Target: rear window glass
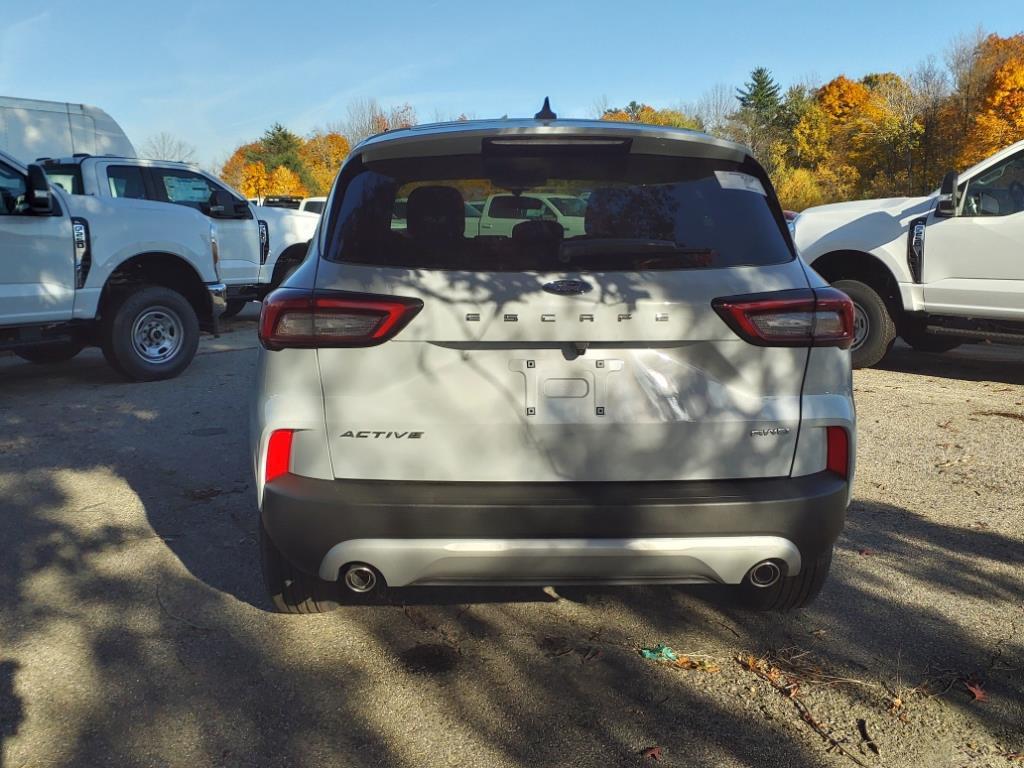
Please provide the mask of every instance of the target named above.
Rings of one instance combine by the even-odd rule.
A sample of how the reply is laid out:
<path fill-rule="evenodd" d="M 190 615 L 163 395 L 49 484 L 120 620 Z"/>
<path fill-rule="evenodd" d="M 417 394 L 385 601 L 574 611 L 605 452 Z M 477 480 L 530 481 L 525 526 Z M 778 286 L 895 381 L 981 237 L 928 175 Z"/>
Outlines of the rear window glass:
<path fill-rule="evenodd" d="M 622 154 L 617 155 L 553 154 L 538 155 L 466 156 L 386 160 L 364 165 L 352 175 L 330 214 L 328 259 L 350 263 L 413 268 L 497 271 L 626 271 L 777 264 L 793 259 L 779 205 L 766 193 L 767 181 L 757 164 L 704 159 Z M 474 217 L 466 201 L 482 202 L 482 214 Z"/>
<path fill-rule="evenodd" d="M 107 170 L 108 183 L 111 195 L 116 198 L 147 199 L 141 168 L 133 166 L 110 166 Z"/>

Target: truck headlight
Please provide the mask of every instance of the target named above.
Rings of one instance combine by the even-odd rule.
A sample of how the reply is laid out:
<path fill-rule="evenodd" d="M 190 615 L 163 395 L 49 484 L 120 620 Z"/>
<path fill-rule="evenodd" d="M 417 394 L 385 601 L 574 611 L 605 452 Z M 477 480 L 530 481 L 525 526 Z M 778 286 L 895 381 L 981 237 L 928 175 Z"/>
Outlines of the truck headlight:
<path fill-rule="evenodd" d="M 266 264 L 269 254 L 270 249 L 269 234 L 269 228 L 267 222 L 263 220 L 258 220 L 260 251 L 260 261 L 261 265 Z"/>
<path fill-rule="evenodd" d="M 210 228 L 210 241 L 211 255 L 215 273 L 218 280 L 220 279 L 219 264 L 219 247 L 217 237 L 217 231 L 215 225 L 211 223 Z"/>
<path fill-rule="evenodd" d="M 72 229 L 74 256 L 75 286 L 78 289 L 84 288 L 91 265 L 91 241 L 88 224 L 84 218 L 72 217 Z"/>

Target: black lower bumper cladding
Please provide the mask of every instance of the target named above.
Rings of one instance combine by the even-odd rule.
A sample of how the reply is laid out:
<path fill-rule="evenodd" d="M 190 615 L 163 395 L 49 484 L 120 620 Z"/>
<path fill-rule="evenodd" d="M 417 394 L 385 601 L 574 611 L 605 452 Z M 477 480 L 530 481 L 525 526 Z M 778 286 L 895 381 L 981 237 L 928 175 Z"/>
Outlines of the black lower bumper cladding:
<path fill-rule="evenodd" d="M 835 543 L 843 527 L 848 497 L 848 481 L 828 471 L 801 477 L 720 481 L 618 482 L 464 483 L 309 479 L 295 475 L 283 475 L 265 486 L 262 519 L 270 538 L 294 566 L 314 575 L 330 547 L 347 540 L 374 538 L 453 538 L 482 539 L 609 538 L 776 535 L 794 542 L 804 558 L 812 558 Z"/>

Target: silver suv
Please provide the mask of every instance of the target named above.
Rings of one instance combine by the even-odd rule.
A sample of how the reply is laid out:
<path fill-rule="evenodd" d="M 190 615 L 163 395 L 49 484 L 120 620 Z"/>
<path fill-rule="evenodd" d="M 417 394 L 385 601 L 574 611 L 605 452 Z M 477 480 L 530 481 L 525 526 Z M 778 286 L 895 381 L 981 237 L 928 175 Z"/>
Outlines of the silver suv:
<path fill-rule="evenodd" d="M 251 435 L 260 509 L 263 573 L 276 607 L 288 612 L 316 612 L 347 596 L 412 585 L 605 583 L 609 584 L 732 584 L 751 607 L 779 610 L 802 606 L 821 589 L 846 512 L 854 463 L 854 407 L 851 383 L 852 304 L 798 259 L 768 176 L 744 147 L 694 132 L 649 126 L 539 118 L 423 126 L 372 137 L 355 148 L 334 185 L 307 260 L 262 306 L 260 357 Z M 569 233 L 552 217 L 523 218 L 507 233 L 466 236 L 466 202 L 498 194 L 576 198 L 584 231 Z M 391 227 L 395 200 L 405 201 L 405 229 Z"/>

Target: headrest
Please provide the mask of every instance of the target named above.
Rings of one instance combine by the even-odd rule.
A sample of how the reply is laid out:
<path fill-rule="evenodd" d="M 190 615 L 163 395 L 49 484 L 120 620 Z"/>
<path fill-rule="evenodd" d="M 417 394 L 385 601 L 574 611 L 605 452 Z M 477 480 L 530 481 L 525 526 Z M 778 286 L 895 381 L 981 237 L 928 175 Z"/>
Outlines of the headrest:
<path fill-rule="evenodd" d="M 518 223 L 512 228 L 511 235 L 513 242 L 524 245 L 555 243 L 556 245 L 564 238 L 564 227 L 556 221 L 546 220 L 530 220 Z"/>
<path fill-rule="evenodd" d="M 449 241 L 463 238 L 465 229 L 465 205 L 461 193 L 455 187 L 441 186 L 425 186 L 416 188 L 409 194 L 406 213 L 407 231 L 414 240 L 429 241 Z"/>

